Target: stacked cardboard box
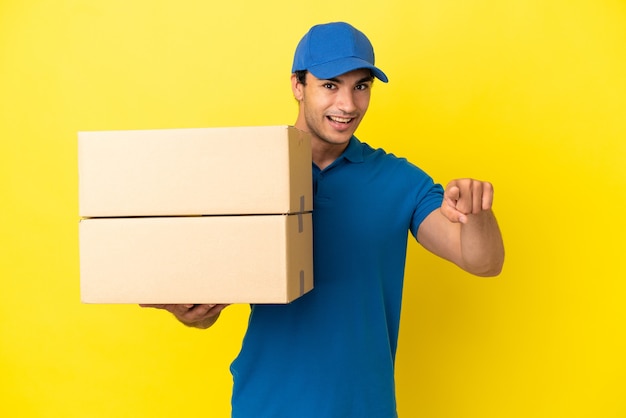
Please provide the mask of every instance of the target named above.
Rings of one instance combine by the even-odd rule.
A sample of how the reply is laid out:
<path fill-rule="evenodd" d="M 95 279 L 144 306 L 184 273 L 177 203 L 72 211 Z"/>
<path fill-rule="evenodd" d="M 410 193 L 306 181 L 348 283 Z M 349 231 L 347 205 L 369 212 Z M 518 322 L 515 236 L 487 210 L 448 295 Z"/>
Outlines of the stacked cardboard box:
<path fill-rule="evenodd" d="M 79 214 L 82 218 L 79 225 L 81 298 L 85 303 L 289 303 L 312 289 L 312 195 L 310 139 L 308 135 L 290 126 L 79 132 Z"/>

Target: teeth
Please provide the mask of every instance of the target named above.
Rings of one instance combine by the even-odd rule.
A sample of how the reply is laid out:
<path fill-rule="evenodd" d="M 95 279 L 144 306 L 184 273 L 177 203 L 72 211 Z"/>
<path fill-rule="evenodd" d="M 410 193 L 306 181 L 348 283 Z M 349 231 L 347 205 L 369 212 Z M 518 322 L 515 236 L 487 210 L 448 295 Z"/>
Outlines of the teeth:
<path fill-rule="evenodd" d="M 343 123 L 347 123 L 351 121 L 351 118 L 345 118 L 333 116 L 328 117 L 333 121 Z"/>

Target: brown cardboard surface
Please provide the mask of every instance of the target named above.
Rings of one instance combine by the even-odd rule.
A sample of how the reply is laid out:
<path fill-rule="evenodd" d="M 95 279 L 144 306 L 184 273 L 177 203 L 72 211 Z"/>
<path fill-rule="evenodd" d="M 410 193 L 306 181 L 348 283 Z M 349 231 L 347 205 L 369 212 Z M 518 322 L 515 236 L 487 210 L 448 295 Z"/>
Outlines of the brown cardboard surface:
<path fill-rule="evenodd" d="M 79 160 L 79 217 L 163 216 L 180 215 L 282 214 L 312 211 L 311 191 L 312 185 L 310 138 L 307 134 L 289 126 L 267 126 L 263 127 L 206 128 L 148 130 L 78 132 Z"/>
<path fill-rule="evenodd" d="M 166 217 L 85 219 L 79 223 L 81 300 L 87 303 L 287 303 L 313 289 L 312 262 L 312 214 L 307 213 L 292 215 Z"/>

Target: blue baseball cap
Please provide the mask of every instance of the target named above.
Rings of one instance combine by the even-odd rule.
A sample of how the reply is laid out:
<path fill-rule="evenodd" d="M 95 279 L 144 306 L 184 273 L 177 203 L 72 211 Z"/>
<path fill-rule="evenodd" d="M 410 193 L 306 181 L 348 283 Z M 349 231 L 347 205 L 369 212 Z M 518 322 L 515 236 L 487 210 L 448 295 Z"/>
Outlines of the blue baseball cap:
<path fill-rule="evenodd" d="M 313 26 L 300 41 L 296 49 L 292 68 L 292 72 L 307 70 L 320 79 L 330 79 L 357 69 L 370 69 L 375 77 L 386 83 L 389 79 L 380 69 L 375 66 L 375 59 L 373 47 L 368 38 L 360 31 L 347 23 L 341 21 Z"/>

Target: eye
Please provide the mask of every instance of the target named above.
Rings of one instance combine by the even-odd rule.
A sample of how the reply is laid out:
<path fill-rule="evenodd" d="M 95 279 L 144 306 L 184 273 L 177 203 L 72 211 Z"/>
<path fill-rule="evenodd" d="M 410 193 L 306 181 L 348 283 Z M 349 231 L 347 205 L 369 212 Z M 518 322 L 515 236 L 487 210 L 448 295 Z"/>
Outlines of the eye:
<path fill-rule="evenodd" d="M 369 88 L 369 84 L 363 83 L 364 84 L 359 84 L 355 86 L 355 90 L 365 90 Z"/>
<path fill-rule="evenodd" d="M 334 89 L 335 87 L 336 86 L 332 83 L 327 83 L 323 84 L 323 87 L 329 89 Z"/>

